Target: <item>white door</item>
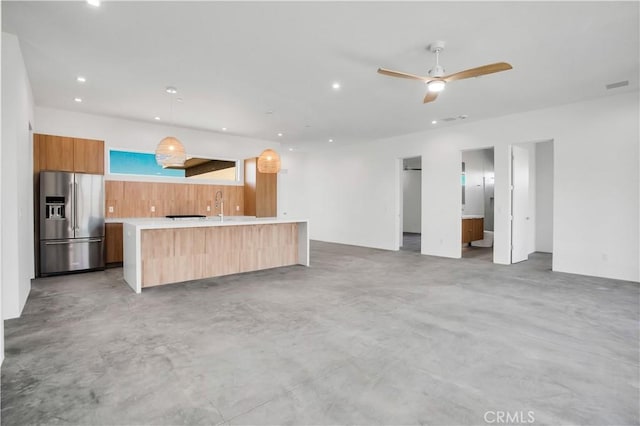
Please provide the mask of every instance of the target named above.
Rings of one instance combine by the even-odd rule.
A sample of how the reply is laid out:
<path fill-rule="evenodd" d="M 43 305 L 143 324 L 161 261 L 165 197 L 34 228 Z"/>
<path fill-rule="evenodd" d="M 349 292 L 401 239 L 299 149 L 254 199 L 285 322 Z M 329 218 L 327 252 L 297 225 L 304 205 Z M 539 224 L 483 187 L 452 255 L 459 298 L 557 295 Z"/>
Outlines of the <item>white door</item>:
<path fill-rule="evenodd" d="M 404 197 L 403 199 L 404 184 L 403 180 L 404 174 L 403 167 L 404 159 L 397 159 L 396 164 L 396 175 L 398 178 L 398 200 L 396 213 L 397 228 L 398 232 L 396 236 L 396 245 L 398 251 L 403 245 L 403 235 L 404 231 L 403 216 L 404 215 L 403 211 Z"/>
<path fill-rule="evenodd" d="M 512 148 L 512 227 L 511 231 L 512 242 L 511 263 L 517 263 L 528 259 L 528 239 L 529 211 L 529 150 L 515 145 Z"/>

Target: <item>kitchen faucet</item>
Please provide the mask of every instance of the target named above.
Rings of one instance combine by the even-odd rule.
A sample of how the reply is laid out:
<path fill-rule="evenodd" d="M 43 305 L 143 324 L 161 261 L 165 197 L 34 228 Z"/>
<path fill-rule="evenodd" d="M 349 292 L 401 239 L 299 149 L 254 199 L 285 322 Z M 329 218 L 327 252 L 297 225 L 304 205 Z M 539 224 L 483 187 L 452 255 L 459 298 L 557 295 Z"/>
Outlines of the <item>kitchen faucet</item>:
<path fill-rule="evenodd" d="M 224 209 L 223 194 L 221 190 L 218 190 L 215 195 L 214 200 L 216 210 L 219 206 L 220 208 L 220 213 L 217 215 L 221 218 L 221 222 L 225 221 L 224 220 Z M 218 195 L 220 196 L 218 200 Z"/>

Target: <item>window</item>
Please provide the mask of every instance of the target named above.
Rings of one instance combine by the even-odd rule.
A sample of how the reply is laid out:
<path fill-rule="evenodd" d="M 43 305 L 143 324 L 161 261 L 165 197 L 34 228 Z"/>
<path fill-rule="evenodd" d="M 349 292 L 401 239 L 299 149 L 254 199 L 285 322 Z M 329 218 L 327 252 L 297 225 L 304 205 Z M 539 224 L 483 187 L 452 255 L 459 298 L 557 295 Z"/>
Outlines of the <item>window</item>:
<path fill-rule="evenodd" d="M 114 174 L 166 177 L 193 179 L 222 180 L 229 181 L 238 181 L 237 170 L 237 161 L 202 158 L 188 158 L 183 167 L 177 168 L 163 168 L 156 163 L 155 154 L 116 150 L 109 150 L 109 173 Z"/>

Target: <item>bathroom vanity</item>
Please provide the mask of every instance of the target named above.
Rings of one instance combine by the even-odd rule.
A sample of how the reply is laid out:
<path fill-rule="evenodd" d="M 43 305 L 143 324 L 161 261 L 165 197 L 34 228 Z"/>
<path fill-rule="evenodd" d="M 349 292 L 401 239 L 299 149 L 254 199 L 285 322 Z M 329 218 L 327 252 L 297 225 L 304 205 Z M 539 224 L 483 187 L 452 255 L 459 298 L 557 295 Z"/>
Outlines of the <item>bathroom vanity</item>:
<path fill-rule="evenodd" d="M 462 217 L 462 243 L 470 243 L 473 241 L 484 240 L 484 216 L 466 215 Z"/>
<path fill-rule="evenodd" d="M 186 281 L 299 264 L 309 267 L 309 251 L 308 220 L 288 220 L 273 218 L 247 218 L 231 217 L 222 221 L 218 218 L 209 218 L 182 220 L 174 220 L 163 218 L 125 220 L 123 226 L 124 251 L 123 256 L 124 279 L 133 290 L 140 294 L 142 288 Z"/>

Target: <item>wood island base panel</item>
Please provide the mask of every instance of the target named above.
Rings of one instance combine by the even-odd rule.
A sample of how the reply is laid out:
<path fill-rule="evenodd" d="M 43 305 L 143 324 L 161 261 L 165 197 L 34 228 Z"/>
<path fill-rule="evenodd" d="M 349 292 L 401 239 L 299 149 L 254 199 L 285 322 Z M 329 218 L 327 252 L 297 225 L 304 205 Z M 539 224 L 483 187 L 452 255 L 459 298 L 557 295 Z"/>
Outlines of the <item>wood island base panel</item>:
<path fill-rule="evenodd" d="M 124 245 L 124 280 L 139 294 L 143 288 L 186 281 L 299 264 L 309 266 L 308 226 L 306 221 L 287 221 L 275 219 L 255 219 L 251 220 L 220 222 L 216 220 L 175 221 L 165 220 L 137 220 L 124 223 L 123 233 Z"/>

